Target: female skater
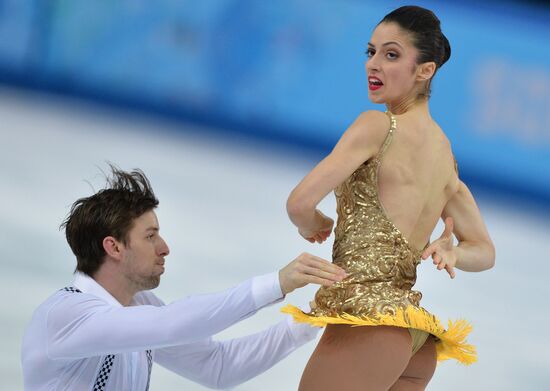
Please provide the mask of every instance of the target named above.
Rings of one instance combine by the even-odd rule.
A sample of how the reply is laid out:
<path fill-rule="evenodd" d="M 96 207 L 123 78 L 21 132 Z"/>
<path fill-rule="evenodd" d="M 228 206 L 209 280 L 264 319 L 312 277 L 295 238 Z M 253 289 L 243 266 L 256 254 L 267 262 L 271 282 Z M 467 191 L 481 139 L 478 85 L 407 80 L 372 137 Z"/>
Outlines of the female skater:
<path fill-rule="evenodd" d="M 368 44 L 366 68 L 370 100 L 387 106 L 387 113 L 372 111 L 361 114 L 343 135 L 331 153 L 312 170 L 290 194 L 287 204 L 289 217 L 307 241 L 322 243 L 330 234 L 334 222 L 315 208 L 330 191 L 335 190 L 338 218 L 333 249 L 333 262 L 346 270 L 348 277 L 329 287 L 322 287 L 316 294 L 311 312 L 305 313 L 290 305 L 282 309 L 299 321 L 327 327 L 304 371 L 300 384 L 300 391 L 424 390 L 435 370 L 436 361 L 452 358 L 466 364 L 476 361 L 475 348 L 464 341 L 472 326 L 464 321 L 450 322 L 446 331 L 438 319 L 420 306 L 421 292 L 411 290 L 416 280 L 416 266 L 430 255 L 438 270 L 445 270 L 451 278 L 455 278 L 455 268 L 472 272 L 485 270 L 494 266 L 495 250 L 475 201 L 465 184 L 460 181 L 449 141 L 430 115 L 428 101 L 432 77 L 450 57 L 450 45 L 440 29 L 440 21 L 431 11 L 415 6 L 405 6 L 391 12 L 377 25 Z M 428 245 L 429 239 L 440 217 L 445 221 L 445 229 L 440 238 Z M 453 232 L 459 244 L 453 245 Z"/>

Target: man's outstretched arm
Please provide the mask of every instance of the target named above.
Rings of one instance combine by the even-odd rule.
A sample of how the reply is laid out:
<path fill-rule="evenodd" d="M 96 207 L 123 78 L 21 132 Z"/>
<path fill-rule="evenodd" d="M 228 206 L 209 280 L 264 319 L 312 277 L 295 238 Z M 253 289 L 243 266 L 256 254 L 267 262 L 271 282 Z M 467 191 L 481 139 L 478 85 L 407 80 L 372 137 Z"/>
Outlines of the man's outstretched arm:
<path fill-rule="evenodd" d="M 242 283 L 235 287 L 218 293 L 192 296 L 164 306 L 158 304 L 143 302 L 135 304 L 153 304 L 124 307 L 114 307 L 96 297 L 84 293 L 63 295 L 47 309 L 46 320 L 47 330 L 48 356 L 53 359 L 75 359 L 106 354 L 113 354 L 188 344 L 205 339 L 252 315 L 259 309 L 282 299 L 285 294 L 309 283 L 318 283 L 321 279 L 325 285 L 341 280 L 342 276 L 330 272 L 331 268 L 336 267 L 328 262 L 308 254 L 302 254 L 279 272 L 253 278 Z"/>
<path fill-rule="evenodd" d="M 294 323 L 291 317 L 287 315 L 286 319 L 258 333 L 230 340 L 220 341 L 212 340 L 211 338 L 192 344 L 155 350 L 154 361 L 172 371 L 188 379 L 213 389 L 223 389 L 230 388 L 256 377 L 267 370 L 304 344 L 315 338 L 320 329 L 306 324 L 300 324 Z"/>

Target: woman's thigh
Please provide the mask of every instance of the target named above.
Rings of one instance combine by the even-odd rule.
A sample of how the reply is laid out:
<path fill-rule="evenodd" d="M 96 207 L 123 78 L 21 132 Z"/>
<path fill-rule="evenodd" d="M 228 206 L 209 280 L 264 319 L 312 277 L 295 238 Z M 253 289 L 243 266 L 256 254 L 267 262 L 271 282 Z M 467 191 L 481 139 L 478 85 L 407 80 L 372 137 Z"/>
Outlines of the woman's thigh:
<path fill-rule="evenodd" d="M 328 325 L 320 341 L 305 368 L 298 391 L 331 391 L 341 389 L 352 391 L 388 390 L 401 376 L 408 364 L 411 357 L 411 336 L 407 329 L 395 327 L 381 326 L 361 326 L 353 327 L 346 325 Z"/>
<path fill-rule="evenodd" d="M 420 391 L 424 390 L 431 379 L 435 371 L 437 361 L 435 343 L 433 337 L 429 336 L 425 343 L 416 353 L 411 359 L 401 376 L 391 388 L 390 391 Z"/>

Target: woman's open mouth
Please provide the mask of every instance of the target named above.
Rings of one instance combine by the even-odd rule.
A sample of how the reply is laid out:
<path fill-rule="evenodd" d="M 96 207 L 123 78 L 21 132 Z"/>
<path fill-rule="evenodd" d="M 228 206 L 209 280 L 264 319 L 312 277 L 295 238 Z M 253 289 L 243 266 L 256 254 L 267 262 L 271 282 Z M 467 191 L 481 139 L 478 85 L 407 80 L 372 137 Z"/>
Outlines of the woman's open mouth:
<path fill-rule="evenodd" d="M 369 76 L 368 79 L 369 86 L 369 90 L 373 91 L 377 90 L 383 86 L 383 85 L 382 81 L 378 78 L 373 76 Z"/>

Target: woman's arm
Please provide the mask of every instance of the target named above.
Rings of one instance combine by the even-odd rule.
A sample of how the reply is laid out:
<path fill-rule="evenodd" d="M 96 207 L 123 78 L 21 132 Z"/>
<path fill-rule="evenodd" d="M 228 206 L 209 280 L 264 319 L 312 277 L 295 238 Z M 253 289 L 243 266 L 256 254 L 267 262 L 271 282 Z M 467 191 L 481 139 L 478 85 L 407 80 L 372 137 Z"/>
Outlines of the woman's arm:
<path fill-rule="evenodd" d="M 318 211 L 316 207 L 323 198 L 345 180 L 362 164 L 377 153 L 387 134 L 390 124 L 389 118 L 384 113 L 377 111 L 370 111 L 361 114 L 342 136 L 330 154 L 317 165 L 296 187 L 291 193 L 287 202 L 287 211 L 291 220 L 298 228 L 303 237 L 311 241 L 322 232 L 329 233 L 321 236 L 325 240 L 332 228 L 331 220 Z"/>
<path fill-rule="evenodd" d="M 467 186 L 460 180 L 458 190 L 447 203 L 442 213 L 442 217 L 445 222 L 445 231 L 441 237 L 430 245 L 423 253 L 422 258 L 425 259 L 431 255 L 439 270 L 445 268 L 450 275 L 454 279 L 454 272 L 453 267 L 466 271 L 475 272 L 486 270 L 492 268 L 495 262 L 495 249 L 475 200 Z M 457 237 L 458 246 L 453 246 L 452 233 Z"/>

